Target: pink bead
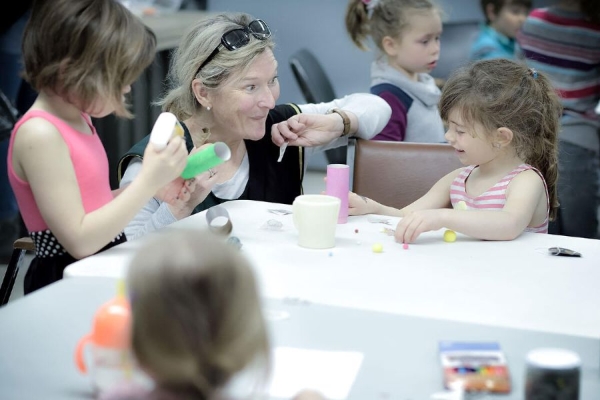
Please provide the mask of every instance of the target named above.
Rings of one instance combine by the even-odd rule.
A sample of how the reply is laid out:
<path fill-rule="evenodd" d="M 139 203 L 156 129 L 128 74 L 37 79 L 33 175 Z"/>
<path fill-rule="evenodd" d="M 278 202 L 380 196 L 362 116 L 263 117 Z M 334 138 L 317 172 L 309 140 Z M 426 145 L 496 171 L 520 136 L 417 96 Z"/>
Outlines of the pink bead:
<path fill-rule="evenodd" d="M 408 243 L 403 243 L 403 248 L 404 250 L 408 250 L 409 246 Z"/>

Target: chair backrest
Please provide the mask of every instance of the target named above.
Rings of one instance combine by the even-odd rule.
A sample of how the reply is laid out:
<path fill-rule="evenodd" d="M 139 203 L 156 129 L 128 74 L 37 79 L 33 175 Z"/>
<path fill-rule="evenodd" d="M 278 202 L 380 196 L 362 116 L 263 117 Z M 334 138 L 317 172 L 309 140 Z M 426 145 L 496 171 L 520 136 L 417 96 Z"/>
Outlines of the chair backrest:
<path fill-rule="evenodd" d="M 289 60 L 290 67 L 307 103 L 313 103 L 328 102 L 334 100 L 336 96 L 329 78 L 321 65 L 312 52 L 307 49 L 303 48 L 293 53 Z M 335 163 L 346 164 L 346 147 L 339 148 L 331 149 L 326 151 L 326 155 L 328 163 Z"/>
<path fill-rule="evenodd" d="M 402 208 L 410 204 L 422 196 L 441 178 L 448 173 L 462 166 L 451 145 L 445 144 L 379 141 L 356 139 L 349 146 L 349 160 L 353 159 L 353 166 L 352 189 L 355 193 L 371 198 L 385 205 Z"/>
<path fill-rule="evenodd" d="M 305 99 L 308 103 L 314 103 L 327 102 L 336 98 L 331 82 L 325 71 L 312 52 L 303 48 L 292 54 L 289 61 L 293 74 L 302 92 Z"/>

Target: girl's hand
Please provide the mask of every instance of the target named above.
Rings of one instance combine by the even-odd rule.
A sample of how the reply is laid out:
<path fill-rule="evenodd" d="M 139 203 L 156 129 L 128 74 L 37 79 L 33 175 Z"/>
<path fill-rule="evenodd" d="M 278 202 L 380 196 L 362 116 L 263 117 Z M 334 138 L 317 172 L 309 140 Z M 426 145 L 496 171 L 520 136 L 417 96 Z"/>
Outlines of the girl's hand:
<path fill-rule="evenodd" d="M 171 212 L 178 220 L 190 216 L 195 207 L 204 201 L 209 194 L 216 183 L 218 178 L 218 167 L 212 168 L 213 174 L 207 171 L 185 181 L 180 177 L 170 183 L 159 192 L 156 197 L 168 203 Z M 211 144 L 206 144 L 198 148 L 193 149 L 190 155 L 202 150 Z"/>
<path fill-rule="evenodd" d="M 410 212 L 398 222 L 395 233 L 395 240 L 399 243 L 411 243 L 415 241 L 421 233 L 441 229 L 444 225 L 444 213 L 451 210 L 445 209 L 431 209 L 429 210 L 422 210 Z"/>
<path fill-rule="evenodd" d="M 161 151 L 156 151 L 152 143 L 149 142 L 144 152 L 142 168 L 140 175 L 150 187 L 154 188 L 155 192 L 180 176 L 187 163 L 187 152 L 184 140 L 178 136 L 170 140 L 166 148 Z"/>
<path fill-rule="evenodd" d="M 349 215 L 362 215 L 367 214 L 374 213 L 378 203 L 373 200 L 363 196 L 361 196 L 353 192 L 349 192 L 348 204 L 349 208 Z"/>
<path fill-rule="evenodd" d="M 320 392 L 313 390 L 308 389 L 304 389 L 297 393 L 292 400 L 325 400 L 325 398 Z"/>
<path fill-rule="evenodd" d="M 339 115 L 335 114 L 300 114 L 292 116 L 288 120 L 273 125 L 271 132 L 272 140 L 277 146 L 281 146 L 286 140 L 291 145 L 309 147 L 324 145 L 341 136 L 343 129 L 343 122 Z M 347 111 L 349 116 L 354 114 Z"/>

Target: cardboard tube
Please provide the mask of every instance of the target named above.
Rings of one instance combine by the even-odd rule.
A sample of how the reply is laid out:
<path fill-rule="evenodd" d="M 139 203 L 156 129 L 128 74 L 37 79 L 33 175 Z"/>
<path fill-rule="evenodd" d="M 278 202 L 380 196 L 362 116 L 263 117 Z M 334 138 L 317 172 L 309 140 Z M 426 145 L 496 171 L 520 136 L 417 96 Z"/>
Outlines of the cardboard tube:
<path fill-rule="evenodd" d="M 182 179 L 190 179 L 201 173 L 226 161 L 230 158 L 231 152 L 228 146 L 222 142 L 216 142 L 201 150 L 189 156 L 188 157 L 187 164 L 181 175 Z"/>
<path fill-rule="evenodd" d="M 228 213 L 226 209 L 222 207 L 217 205 L 212 207 L 207 210 L 206 217 L 207 221 L 210 231 L 217 234 L 227 235 L 232 232 L 232 224 Z"/>

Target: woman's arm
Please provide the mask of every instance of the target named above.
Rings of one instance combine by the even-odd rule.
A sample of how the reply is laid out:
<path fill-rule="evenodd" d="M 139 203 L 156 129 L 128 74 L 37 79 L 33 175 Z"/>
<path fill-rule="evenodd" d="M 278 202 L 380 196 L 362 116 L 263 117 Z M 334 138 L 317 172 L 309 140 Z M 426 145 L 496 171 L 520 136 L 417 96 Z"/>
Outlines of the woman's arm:
<path fill-rule="evenodd" d="M 125 229 L 126 236 L 130 240 L 140 237 L 148 233 L 162 228 L 178 220 L 171 211 L 168 204 L 154 197 L 152 197 L 127 225 Z M 136 177 L 139 173 L 142 167 L 142 159 L 136 158 L 131 160 L 126 169 L 121 180 L 120 185 L 121 189 L 127 187 Z"/>
<path fill-rule="evenodd" d="M 370 139 L 380 132 L 387 124 L 391 116 L 391 108 L 387 102 L 378 96 L 368 93 L 355 93 L 329 102 L 314 104 L 303 104 L 299 106 L 303 113 L 324 114 L 333 108 L 338 108 L 344 111 L 354 114 L 356 117 L 358 126 L 352 126 L 349 135 L 366 139 Z"/>
<path fill-rule="evenodd" d="M 391 114 L 391 110 L 388 104 L 378 96 L 362 93 L 346 96 L 328 103 L 310 104 L 300 106 L 302 113 L 295 115 L 284 121 L 272 126 L 271 135 L 273 142 L 280 147 L 286 141 L 291 145 L 305 147 L 305 153 L 308 158 L 315 152 L 337 147 L 347 145 L 349 136 L 354 136 L 369 139 L 379 132 L 387 123 Z M 344 125 L 343 118 L 337 113 L 326 113 L 334 108 L 338 108 L 348 117 L 350 124 L 348 135 L 344 135 Z"/>

